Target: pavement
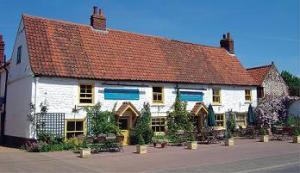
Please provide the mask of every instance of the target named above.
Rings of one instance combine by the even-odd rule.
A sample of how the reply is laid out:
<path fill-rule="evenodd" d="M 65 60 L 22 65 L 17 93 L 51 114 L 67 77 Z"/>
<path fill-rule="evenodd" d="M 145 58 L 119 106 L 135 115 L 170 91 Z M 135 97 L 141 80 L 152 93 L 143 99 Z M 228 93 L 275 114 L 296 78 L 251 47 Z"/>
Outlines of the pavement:
<path fill-rule="evenodd" d="M 148 153 L 143 155 L 135 154 L 135 146 L 129 146 L 124 148 L 124 152 L 94 154 L 89 158 L 82 159 L 77 156 L 80 155 L 69 151 L 61 152 L 39 153 L 30 153 L 20 150 L 0 147 L 0 173 L 39 173 L 58 172 L 62 173 L 67 172 L 77 173 L 86 172 L 139 172 L 150 173 L 154 172 L 163 173 L 176 172 L 219 173 L 225 173 L 229 172 L 242 173 L 259 173 L 279 172 L 300 173 L 300 144 L 295 144 L 288 141 L 271 141 L 267 143 L 257 142 L 253 139 L 235 139 L 236 146 L 226 147 L 222 144 L 198 145 L 198 150 L 188 150 L 182 147 L 169 146 L 163 149 L 159 148 L 148 147 Z"/>

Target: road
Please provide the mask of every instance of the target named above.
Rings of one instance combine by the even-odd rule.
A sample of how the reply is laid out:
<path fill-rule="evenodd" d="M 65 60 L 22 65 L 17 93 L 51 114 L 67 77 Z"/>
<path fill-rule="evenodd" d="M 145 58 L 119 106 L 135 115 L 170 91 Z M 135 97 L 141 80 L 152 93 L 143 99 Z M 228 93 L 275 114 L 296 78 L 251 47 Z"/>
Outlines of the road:
<path fill-rule="evenodd" d="M 300 144 L 294 144 L 288 141 L 272 141 L 268 143 L 262 143 L 255 140 L 243 139 L 235 139 L 236 145 L 231 147 L 225 147 L 224 144 L 202 145 L 198 145 L 198 150 L 188 150 L 183 147 L 168 147 L 163 149 L 159 148 L 148 147 L 148 153 L 143 155 L 135 154 L 135 146 L 129 146 L 124 148 L 124 152 L 93 154 L 90 158 L 84 159 L 78 158 L 78 154 L 72 153 L 71 151 L 43 153 L 30 153 L 13 149 L 8 149 L 4 147 L 0 148 L 0 173 L 53 173 L 57 172 L 62 173 L 81 173 L 85 172 L 92 173 L 100 173 L 105 172 L 113 173 L 118 172 L 167 173 L 180 173 L 184 172 L 191 173 L 195 172 L 200 173 L 268 173 L 272 172 L 277 173 L 285 172 L 290 173 L 300 173 Z"/>

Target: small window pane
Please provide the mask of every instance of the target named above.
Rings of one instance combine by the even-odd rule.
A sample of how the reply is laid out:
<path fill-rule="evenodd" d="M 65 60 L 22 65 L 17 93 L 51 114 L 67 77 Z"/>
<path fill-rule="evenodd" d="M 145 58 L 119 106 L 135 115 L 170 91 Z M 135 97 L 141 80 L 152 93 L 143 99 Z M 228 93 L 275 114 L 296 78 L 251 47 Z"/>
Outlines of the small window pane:
<path fill-rule="evenodd" d="M 67 131 L 75 131 L 75 121 L 68 121 L 67 124 Z"/>

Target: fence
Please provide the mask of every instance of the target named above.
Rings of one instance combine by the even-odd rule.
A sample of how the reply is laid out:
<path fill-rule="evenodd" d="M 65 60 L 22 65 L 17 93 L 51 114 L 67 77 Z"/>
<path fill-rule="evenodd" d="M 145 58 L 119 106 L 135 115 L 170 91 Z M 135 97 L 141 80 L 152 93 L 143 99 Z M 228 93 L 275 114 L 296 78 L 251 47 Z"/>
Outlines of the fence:
<path fill-rule="evenodd" d="M 36 116 L 36 127 L 37 135 L 41 134 L 42 133 L 50 134 L 54 135 L 58 137 L 64 137 L 65 133 L 65 114 L 63 113 L 37 113 Z"/>

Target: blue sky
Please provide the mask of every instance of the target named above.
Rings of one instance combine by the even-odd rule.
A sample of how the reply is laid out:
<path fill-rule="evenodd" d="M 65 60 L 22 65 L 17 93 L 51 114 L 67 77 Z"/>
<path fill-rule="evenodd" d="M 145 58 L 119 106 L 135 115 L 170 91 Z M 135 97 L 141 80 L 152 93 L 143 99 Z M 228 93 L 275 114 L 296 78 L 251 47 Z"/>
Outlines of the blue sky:
<path fill-rule="evenodd" d="M 119 0 L 26 0 L 0 0 L 0 31 L 4 36 L 6 44 L 6 54 L 10 58 L 17 28 L 22 13 L 33 15 L 85 24 L 89 24 L 89 17 L 92 11 L 92 6 L 96 5 L 102 8 L 107 18 L 107 23 L 109 28 L 119 29 L 134 32 L 161 36 L 178 40 L 215 46 L 219 46 L 219 41 L 223 33 L 230 32 L 235 42 L 235 51 L 241 62 L 245 67 L 249 67 L 270 64 L 273 60 L 280 70 L 287 70 L 300 77 L 300 8 L 299 0 L 209 0 L 204 1 L 198 0 L 129 0 L 127 1 Z"/>

